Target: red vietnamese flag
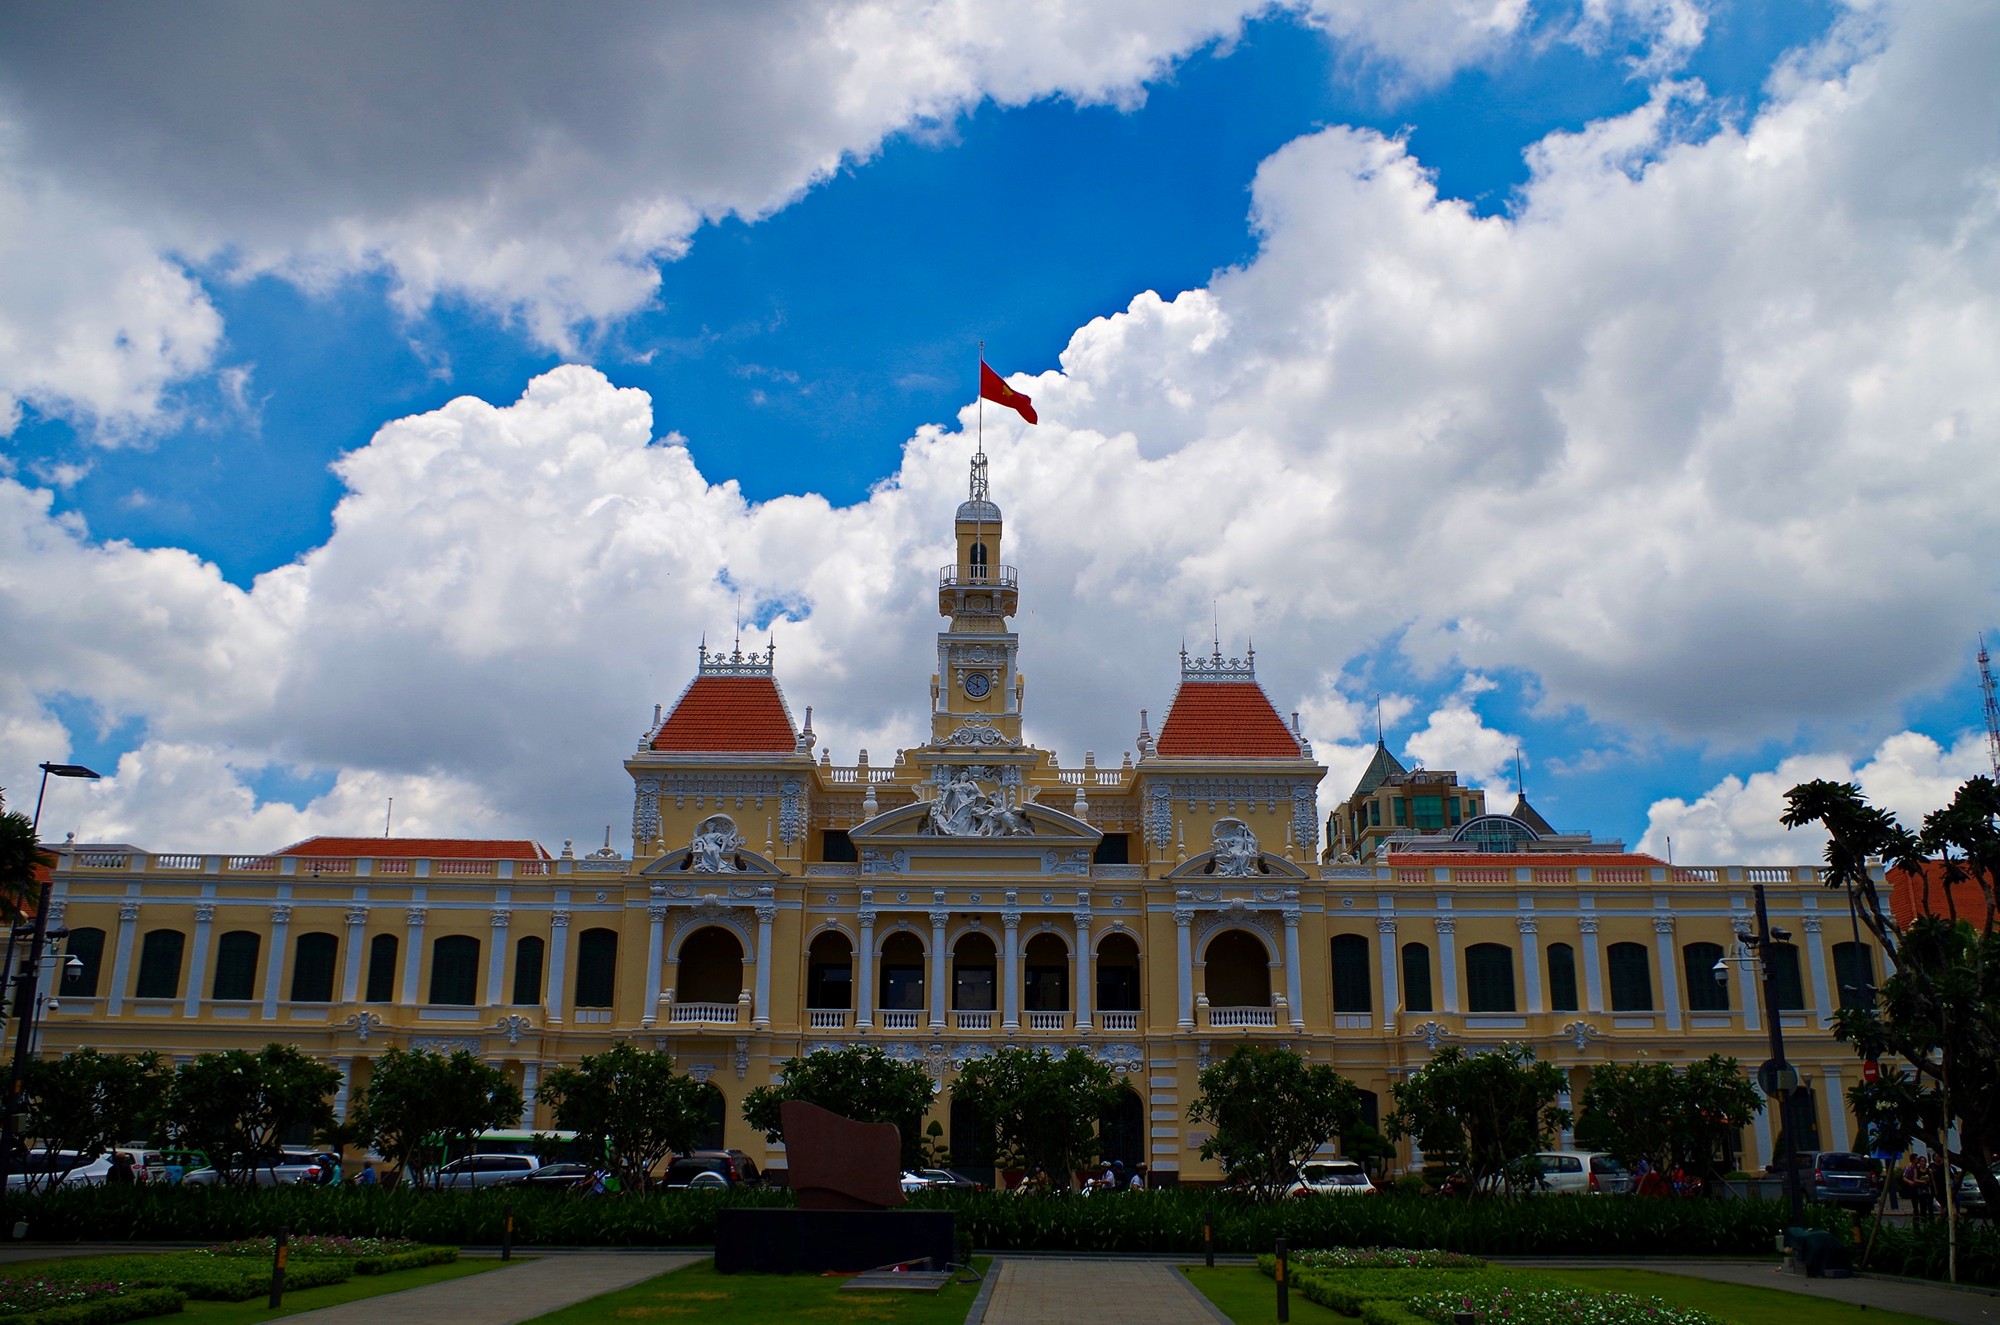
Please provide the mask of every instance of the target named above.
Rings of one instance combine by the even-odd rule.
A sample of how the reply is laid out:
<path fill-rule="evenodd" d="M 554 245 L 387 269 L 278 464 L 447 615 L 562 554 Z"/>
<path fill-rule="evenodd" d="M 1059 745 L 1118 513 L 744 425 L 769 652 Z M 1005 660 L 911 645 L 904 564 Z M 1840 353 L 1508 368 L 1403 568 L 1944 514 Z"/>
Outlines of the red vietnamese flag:
<path fill-rule="evenodd" d="M 992 369 L 982 359 L 980 365 L 980 397 L 1016 410 L 1028 424 L 1038 424 L 1038 418 L 1029 397 L 1014 390 Z"/>

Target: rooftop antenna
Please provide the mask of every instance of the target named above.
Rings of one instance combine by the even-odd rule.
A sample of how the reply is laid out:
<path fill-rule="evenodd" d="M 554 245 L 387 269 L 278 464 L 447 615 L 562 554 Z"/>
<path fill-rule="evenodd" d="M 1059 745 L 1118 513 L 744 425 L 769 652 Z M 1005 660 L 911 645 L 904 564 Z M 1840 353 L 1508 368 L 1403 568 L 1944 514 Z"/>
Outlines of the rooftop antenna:
<path fill-rule="evenodd" d="M 2000 701 L 1996 701 L 1995 683 L 1982 631 L 1977 659 L 1979 665 L 1989 757 L 1996 781 L 2000 781 Z"/>
<path fill-rule="evenodd" d="M 384 838 L 387 839 L 390 835 L 391 826 L 393 814 L 393 797 L 389 797 L 387 803 L 387 808 L 385 814 L 385 819 Z"/>
<path fill-rule="evenodd" d="M 1525 785 L 1521 749 L 1517 744 L 1515 755 L 1517 794 L 1520 798 L 1525 799 Z"/>
<path fill-rule="evenodd" d="M 1378 732 L 1378 746 L 1384 745 L 1384 735 L 1381 699 L 1379 692 L 1374 695 Z"/>
<path fill-rule="evenodd" d="M 734 631 L 734 643 L 733 650 L 735 655 L 740 657 L 740 641 L 742 621 L 741 606 L 741 594 L 739 589 L 735 594 Z"/>
<path fill-rule="evenodd" d="M 1212 629 L 1213 651 L 1215 657 L 1220 659 L 1219 632 L 1219 599 L 1212 599 Z"/>

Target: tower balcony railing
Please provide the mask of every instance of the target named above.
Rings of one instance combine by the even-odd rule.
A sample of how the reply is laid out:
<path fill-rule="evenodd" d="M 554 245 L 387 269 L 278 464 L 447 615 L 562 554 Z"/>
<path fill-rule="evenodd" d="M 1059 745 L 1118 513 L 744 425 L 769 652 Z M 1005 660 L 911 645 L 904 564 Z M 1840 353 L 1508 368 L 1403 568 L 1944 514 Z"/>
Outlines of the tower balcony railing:
<path fill-rule="evenodd" d="M 1018 587 L 1017 569 L 1008 565 L 945 565 L 940 569 L 939 589 L 986 587 L 1013 589 Z"/>

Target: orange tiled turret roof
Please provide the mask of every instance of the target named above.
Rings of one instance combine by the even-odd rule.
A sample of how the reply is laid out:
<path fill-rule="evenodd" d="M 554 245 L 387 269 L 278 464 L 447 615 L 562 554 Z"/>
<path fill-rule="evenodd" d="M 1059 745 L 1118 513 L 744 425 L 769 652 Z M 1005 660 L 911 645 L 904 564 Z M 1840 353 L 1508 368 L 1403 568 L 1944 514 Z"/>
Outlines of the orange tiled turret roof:
<path fill-rule="evenodd" d="M 1254 649 L 1243 660 L 1223 659 L 1218 648 L 1212 659 L 1191 658 L 1182 652 L 1182 677 L 1154 747 L 1159 756 L 1169 758 L 1297 758 L 1311 756 L 1301 740 L 1287 727 L 1254 677 Z"/>
<path fill-rule="evenodd" d="M 716 753 L 794 753 L 798 747 L 798 736 L 772 671 L 772 651 L 742 655 L 709 654 L 703 646 L 699 672 L 648 742 L 649 749 L 665 752 Z"/>

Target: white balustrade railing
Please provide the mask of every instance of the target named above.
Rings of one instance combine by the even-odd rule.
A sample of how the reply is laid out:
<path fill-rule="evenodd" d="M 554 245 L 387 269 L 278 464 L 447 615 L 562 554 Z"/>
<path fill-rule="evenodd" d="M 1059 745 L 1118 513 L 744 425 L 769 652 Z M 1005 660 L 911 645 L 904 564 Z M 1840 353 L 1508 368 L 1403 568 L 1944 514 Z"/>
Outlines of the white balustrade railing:
<path fill-rule="evenodd" d="M 1104 1031 L 1137 1032 L 1140 1013 L 1136 1011 L 1102 1011 L 1097 1014 L 1098 1023 Z"/>
<path fill-rule="evenodd" d="M 700 1023 L 711 1022 L 716 1023 L 735 1024 L 738 1019 L 739 1004 L 735 1002 L 721 1003 L 705 1003 L 688 1002 L 672 1004 L 669 1020 L 671 1024 Z"/>
<path fill-rule="evenodd" d="M 1212 1007 L 1208 1008 L 1210 1025 L 1215 1028 L 1272 1027 L 1276 1025 L 1275 1009 L 1268 1007 Z"/>
<path fill-rule="evenodd" d="M 238 855 L 226 857 L 225 862 L 227 870 L 241 872 L 275 872 L 278 868 L 278 862 L 275 858 L 267 856 L 251 856 Z"/>
<path fill-rule="evenodd" d="M 883 1010 L 880 1014 L 880 1022 L 883 1029 L 896 1030 L 913 1030 L 919 1027 L 920 1013 L 914 1010 Z"/>
<path fill-rule="evenodd" d="M 1036 1031 L 1067 1031 L 1069 1024 L 1070 1014 L 1066 1011 L 1029 1011 L 1029 1029 Z"/>
<path fill-rule="evenodd" d="M 982 1011 L 955 1011 L 953 1015 L 954 1026 L 957 1031 L 989 1031 L 993 1029 L 996 1014 L 990 1010 Z"/>
<path fill-rule="evenodd" d="M 814 1030 L 847 1030 L 852 1013 L 845 1009 L 808 1009 L 809 1027 Z"/>
<path fill-rule="evenodd" d="M 173 853 L 156 854 L 153 858 L 154 868 L 164 870 L 198 870 L 203 867 L 204 857 L 199 854 Z"/>

